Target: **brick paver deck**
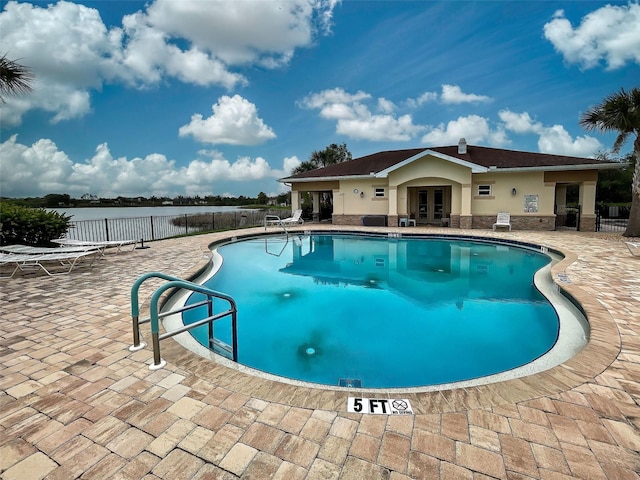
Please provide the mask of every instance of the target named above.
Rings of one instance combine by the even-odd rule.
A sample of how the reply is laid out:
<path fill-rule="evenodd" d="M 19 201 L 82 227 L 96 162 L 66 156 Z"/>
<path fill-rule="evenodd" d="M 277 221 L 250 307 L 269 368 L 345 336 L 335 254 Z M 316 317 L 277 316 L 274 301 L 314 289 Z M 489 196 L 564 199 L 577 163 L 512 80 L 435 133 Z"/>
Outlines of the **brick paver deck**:
<path fill-rule="evenodd" d="M 504 237 L 548 246 L 563 251 L 567 257 L 552 270 L 555 281 L 582 304 L 592 326 L 591 339 L 584 351 L 561 366 L 533 376 L 480 387 L 404 395 L 413 401 L 414 416 L 388 417 L 345 413 L 347 392 L 299 387 L 255 377 L 195 356 L 170 340 L 162 342 L 166 368 L 150 372 L 151 349 L 131 353 L 130 287 L 143 272 L 158 271 L 188 279 L 208 262 L 210 242 L 230 234 L 214 234 L 149 243 L 150 249 L 111 254 L 90 268 L 80 268 L 65 276 L 48 277 L 41 272 L 17 275 L 0 283 L 0 476 L 4 479 L 284 479 L 560 479 L 638 479 L 640 468 L 640 259 L 630 256 L 619 235 L 566 232 L 500 232 L 447 230 L 451 233 Z M 143 287 L 141 298 L 146 300 L 160 283 L 153 280 Z M 401 232 L 430 230 L 407 228 Z"/>

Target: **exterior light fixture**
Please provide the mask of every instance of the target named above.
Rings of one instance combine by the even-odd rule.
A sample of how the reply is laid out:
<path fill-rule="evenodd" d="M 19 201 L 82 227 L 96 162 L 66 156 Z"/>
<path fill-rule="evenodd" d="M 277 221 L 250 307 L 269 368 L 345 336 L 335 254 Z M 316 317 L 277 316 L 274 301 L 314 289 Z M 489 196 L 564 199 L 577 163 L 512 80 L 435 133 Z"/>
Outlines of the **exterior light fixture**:
<path fill-rule="evenodd" d="M 360 198 L 364 198 L 364 192 L 361 191 L 360 194 Z"/>
<path fill-rule="evenodd" d="M 517 193 L 517 191 L 515 187 L 513 189 L 512 187 L 511 193 L 514 197 Z"/>

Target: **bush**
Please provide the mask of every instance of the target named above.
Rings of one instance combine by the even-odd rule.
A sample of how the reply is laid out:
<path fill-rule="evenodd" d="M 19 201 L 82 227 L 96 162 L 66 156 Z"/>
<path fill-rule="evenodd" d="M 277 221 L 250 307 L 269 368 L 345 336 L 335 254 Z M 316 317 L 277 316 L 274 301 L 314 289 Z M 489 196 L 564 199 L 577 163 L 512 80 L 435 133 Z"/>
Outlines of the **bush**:
<path fill-rule="evenodd" d="M 0 245 L 19 244 L 38 246 L 50 246 L 51 240 L 59 238 L 65 234 L 69 228 L 70 217 L 60 213 L 39 208 L 29 208 L 0 201 Z"/>

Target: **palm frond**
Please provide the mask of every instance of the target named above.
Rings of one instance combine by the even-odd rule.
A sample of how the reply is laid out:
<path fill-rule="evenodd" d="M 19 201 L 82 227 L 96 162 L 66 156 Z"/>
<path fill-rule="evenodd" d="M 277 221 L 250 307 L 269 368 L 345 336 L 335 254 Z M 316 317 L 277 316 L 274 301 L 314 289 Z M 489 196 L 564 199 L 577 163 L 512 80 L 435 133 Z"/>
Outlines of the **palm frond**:
<path fill-rule="evenodd" d="M 28 93 L 33 90 L 31 83 L 35 80 L 35 76 L 29 68 L 7 58 L 5 54 L 0 59 L 0 100 L 6 95 L 18 95 Z"/>

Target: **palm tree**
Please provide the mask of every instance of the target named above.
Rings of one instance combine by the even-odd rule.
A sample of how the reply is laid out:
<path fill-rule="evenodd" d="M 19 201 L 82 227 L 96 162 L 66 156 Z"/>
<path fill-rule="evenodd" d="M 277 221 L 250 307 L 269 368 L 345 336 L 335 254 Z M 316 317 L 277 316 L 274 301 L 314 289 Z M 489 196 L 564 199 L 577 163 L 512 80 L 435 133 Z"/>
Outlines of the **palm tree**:
<path fill-rule="evenodd" d="M 16 95 L 28 93 L 32 91 L 32 83 L 35 77 L 32 71 L 27 67 L 19 64 L 3 55 L 0 59 L 0 102 L 4 103 L 4 96 L 9 95 Z"/>
<path fill-rule="evenodd" d="M 640 88 L 635 87 L 628 91 L 622 90 L 608 96 L 599 104 L 591 108 L 580 117 L 580 125 L 588 130 L 598 130 L 604 132 L 619 132 L 613 146 L 613 153 L 618 153 L 630 136 L 635 135 L 633 142 L 635 166 L 632 182 L 632 200 L 629 221 L 623 236 L 630 237 L 640 237 Z"/>
<path fill-rule="evenodd" d="M 295 174 L 301 173 L 339 163 L 352 160 L 352 155 L 345 143 L 340 145 L 333 143 L 321 151 L 314 151 L 310 156 L 309 160 L 303 162 L 291 172 Z"/>

